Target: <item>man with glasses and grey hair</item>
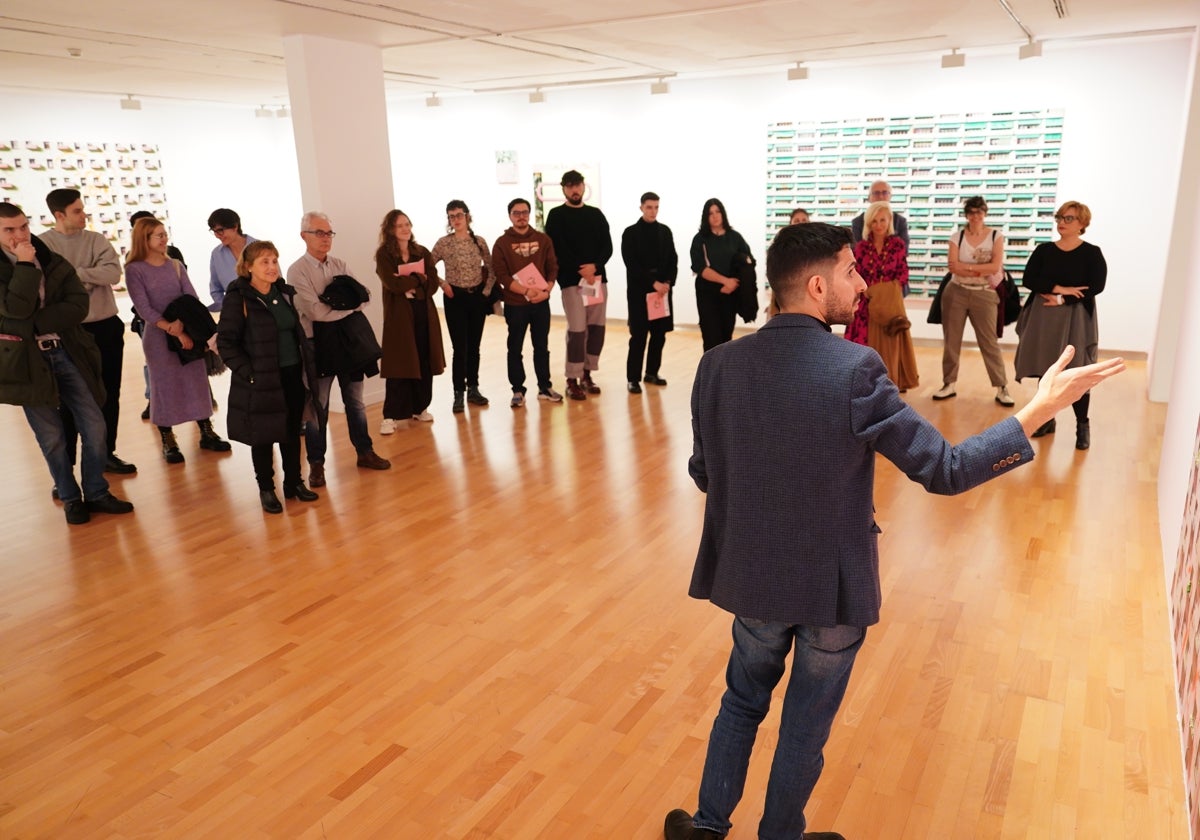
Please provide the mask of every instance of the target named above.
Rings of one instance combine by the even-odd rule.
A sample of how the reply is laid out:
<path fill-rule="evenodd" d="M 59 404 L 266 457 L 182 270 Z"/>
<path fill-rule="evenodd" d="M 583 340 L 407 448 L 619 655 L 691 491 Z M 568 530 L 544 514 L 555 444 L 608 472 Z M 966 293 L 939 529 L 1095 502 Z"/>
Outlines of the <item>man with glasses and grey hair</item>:
<path fill-rule="evenodd" d="M 889 183 L 880 179 L 871 184 L 869 191 L 869 199 L 868 204 L 881 201 L 891 203 L 892 192 Z M 909 246 L 909 234 L 907 222 L 904 216 L 893 211 L 893 222 L 896 234 L 904 241 L 906 252 Z M 852 220 L 851 227 L 854 243 L 857 244 L 863 238 L 865 213 L 861 213 Z"/>
<path fill-rule="evenodd" d="M 320 296 L 338 275 L 353 276 L 343 261 L 330 255 L 335 234 L 329 217 L 321 212 L 309 211 L 301 218 L 301 235 L 307 251 L 287 269 L 286 281 L 296 289 L 295 301 L 307 341 L 313 346 L 313 323 L 338 321 L 365 307 L 366 303 L 353 310 L 334 309 L 320 300 Z M 364 373 L 358 372 L 320 377 L 312 389 L 317 406 L 318 420 L 306 422 L 305 441 L 311 487 L 325 486 L 324 462 L 327 446 L 328 408 L 333 379 L 338 380 L 345 409 L 349 437 L 357 453 L 357 466 L 368 469 L 387 470 L 392 464 L 375 453 L 369 432 L 363 399 Z"/>

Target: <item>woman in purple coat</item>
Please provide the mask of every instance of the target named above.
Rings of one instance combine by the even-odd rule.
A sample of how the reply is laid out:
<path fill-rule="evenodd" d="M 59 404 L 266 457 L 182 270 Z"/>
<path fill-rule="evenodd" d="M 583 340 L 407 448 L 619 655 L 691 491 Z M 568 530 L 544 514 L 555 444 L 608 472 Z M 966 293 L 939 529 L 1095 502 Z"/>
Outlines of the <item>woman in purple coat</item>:
<path fill-rule="evenodd" d="M 182 463 L 185 459 L 180 450 L 172 426 L 195 420 L 200 430 L 200 448 L 223 453 L 230 450 L 230 444 L 218 436 L 211 424 L 212 402 L 208 384 L 206 366 L 202 359 L 183 364 L 176 352 L 167 346 L 167 334 L 174 335 L 187 350 L 194 345 L 181 320 L 167 321 L 162 314 L 173 301 L 183 295 L 197 297 L 185 269 L 179 262 L 167 256 L 168 235 L 162 223 L 155 219 L 147 218 L 136 221 L 125 269 L 126 283 L 132 301 L 146 323 L 143 335 L 143 347 L 150 374 L 150 419 L 159 429 L 162 440 L 163 454 L 167 463 Z"/>

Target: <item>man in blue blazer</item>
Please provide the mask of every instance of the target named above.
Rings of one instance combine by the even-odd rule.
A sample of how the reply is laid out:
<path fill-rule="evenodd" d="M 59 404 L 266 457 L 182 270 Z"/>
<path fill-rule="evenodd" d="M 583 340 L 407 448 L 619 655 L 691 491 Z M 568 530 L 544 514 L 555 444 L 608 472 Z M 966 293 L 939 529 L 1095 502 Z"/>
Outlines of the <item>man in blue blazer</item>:
<path fill-rule="evenodd" d="M 694 449 L 688 471 L 707 497 L 702 536 L 689 593 L 734 613 L 733 644 L 720 711 L 713 725 L 695 815 L 679 809 L 668 813 L 664 829 L 667 840 L 711 840 L 729 833 L 730 817 L 741 796 L 754 739 L 792 648 L 795 652 L 759 833 L 759 840 L 836 840 L 833 832 L 805 833 L 804 808 L 823 767 L 823 750 L 867 627 L 878 621 L 881 598 L 873 489 L 875 455 L 880 453 L 930 492 L 957 494 L 1033 460 L 1028 436 L 1042 423 L 1104 379 L 1125 369 L 1120 358 L 1066 371 L 1071 347 L 1042 379 L 1036 396 L 1013 416 L 954 447 L 900 397 L 876 351 L 832 335 L 830 325 L 849 323 L 866 286 L 856 270 L 848 229 L 817 223 L 781 229 L 767 253 L 767 276 L 780 311 L 755 334 L 713 349 L 702 357 L 691 394 Z"/>

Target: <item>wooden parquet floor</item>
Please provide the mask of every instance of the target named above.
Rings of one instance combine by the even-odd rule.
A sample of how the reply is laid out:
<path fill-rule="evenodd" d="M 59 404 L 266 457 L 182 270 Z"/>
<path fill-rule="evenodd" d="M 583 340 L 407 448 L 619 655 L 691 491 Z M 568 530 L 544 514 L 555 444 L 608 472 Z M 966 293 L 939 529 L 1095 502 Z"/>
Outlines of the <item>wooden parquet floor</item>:
<path fill-rule="evenodd" d="M 507 406 L 503 323 L 488 319 L 483 380 L 492 405 L 452 416 L 447 376 L 435 382 L 434 421 L 380 437 L 378 404 L 368 410 L 377 449 L 395 465 L 383 474 L 357 469 L 341 416 L 333 418 L 327 486 L 315 504 L 287 503 L 284 516 L 263 516 L 246 446 L 222 455 L 198 451 L 196 429 L 178 429 L 187 464 L 166 466 L 141 411 L 140 344 L 128 342 L 119 453 L 141 468 L 134 478 L 113 477 L 114 491 L 136 503 L 137 513 L 69 529 L 49 496 L 50 480 L 19 409 L 0 405 L 0 524 L 0 838 L 21 838 L 355 838 L 659 838 L 666 810 L 694 805 L 708 731 L 722 691 L 730 618 L 715 607 L 685 596 L 705 502 L 688 478 L 690 383 L 701 348 L 698 333 L 682 330 L 669 337 L 663 374 L 671 384 L 634 398 L 623 390 L 624 328 L 612 324 L 598 380 L 606 391 L 583 404 Z M 1069 412 L 1029 466 L 955 500 L 928 496 L 884 462 L 877 479 L 884 597 L 883 621 L 870 630 L 827 749 L 826 767 L 808 811 L 812 830 L 836 828 L 850 838 L 1179 838 L 1187 837 L 1155 483 L 1164 408 L 1145 401 L 1145 364 L 1133 363 L 1129 372 L 1093 395 L 1093 450 L 1077 454 Z M 938 404 L 940 350 L 918 350 L 923 385 L 908 398 L 954 440 L 1001 418 L 977 354 L 965 351 L 960 396 Z M 754 838 L 778 721 L 777 708 L 762 729 L 731 839 Z M 562 388 L 563 325 L 556 321 L 550 341 L 556 385 Z M 223 404 L 228 381 L 213 382 Z"/>

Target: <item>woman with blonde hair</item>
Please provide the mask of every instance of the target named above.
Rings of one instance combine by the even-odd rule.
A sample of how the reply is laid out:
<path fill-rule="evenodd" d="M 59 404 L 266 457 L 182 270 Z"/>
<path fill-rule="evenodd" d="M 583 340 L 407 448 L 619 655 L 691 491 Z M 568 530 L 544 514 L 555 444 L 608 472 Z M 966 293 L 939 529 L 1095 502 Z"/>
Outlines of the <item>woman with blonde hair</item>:
<path fill-rule="evenodd" d="M 279 252 L 270 241 L 257 241 L 246 245 L 237 268 L 238 276 L 225 291 L 218 333 L 218 345 L 222 357 L 232 373 L 227 427 L 231 438 L 249 445 L 264 512 L 275 514 L 284 510 L 274 490 L 273 445 L 279 444 L 282 464 L 284 497 L 310 503 L 320 497 L 302 481 L 300 451 L 304 416 L 316 417 L 306 383 L 316 383 L 316 374 L 294 303 L 295 289 L 280 279 Z"/>
<path fill-rule="evenodd" d="M 141 218 L 135 224 L 125 270 L 126 284 L 131 300 L 145 323 L 142 338 L 145 357 L 150 376 L 150 419 L 159 429 L 165 462 L 173 464 L 185 461 L 172 426 L 195 420 L 200 431 L 200 448 L 223 453 L 231 449 L 230 444 L 218 436 L 211 424 L 212 401 L 203 357 L 184 364 L 177 352 L 168 346 L 168 336 L 174 336 L 185 351 L 194 349 L 195 343 L 180 319 L 167 320 L 163 313 L 180 297 L 187 296 L 198 299 L 186 270 L 179 261 L 169 258 L 167 252 L 169 238 L 164 225 L 155 218 Z"/>
<path fill-rule="evenodd" d="M 858 271 L 868 286 L 865 297 L 860 302 L 853 321 L 846 327 L 845 338 L 876 349 L 884 361 L 890 377 L 901 391 L 914 387 L 919 383 L 915 354 L 903 299 L 908 287 L 907 249 L 903 239 L 894 232 L 892 212 L 887 202 L 880 201 L 869 205 L 864 215 L 864 238 L 856 244 L 854 251 Z"/>
<path fill-rule="evenodd" d="M 382 285 L 383 319 L 381 372 L 386 384 L 381 435 L 395 433 L 397 421 L 407 424 L 409 418 L 425 422 L 433 420 L 428 410 L 432 397 L 432 377 L 445 371 L 445 361 L 441 329 L 434 298 L 439 286 L 439 279 L 430 252 L 415 241 L 410 218 L 400 210 L 394 208 L 385 215 L 380 228 L 380 244 L 375 255 L 376 271 Z M 413 271 L 413 265 L 420 263 L 420 268 Z"/>
<path fill-rule="evenodd" d="M 1095 297 L 1105 289 L 1107 272 L 1106 262 L 1100 248 L 1081 239 L 1092 220 L 1091 210 L 1079 201 L 1067 201 L 1054 215 L 1059 240 L 1038 245 L 1030 256 L 1023 275 L 1023 285 L 1031 290 L 1017 323 L 1017 331 L 1020 338 L 1015 359 L 1015 373 L 1018 381 L 1025 377 L 1040 378 L 1069 343 L 1074 346 L 1075 354 L 1068 367 L 1077 367 L 1095 363 L 1098 357 L 1098 327 Z M 1090 448 L 1089 391 L 1072 405 L 1077 420 L 1075 448 L 1081 450 Z M 1052 418 L 1033 433 L 1032 437 L 1041 437 L 1056 431 L 1056 420 Z"/>

